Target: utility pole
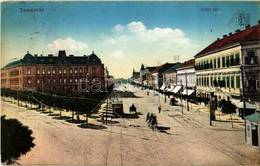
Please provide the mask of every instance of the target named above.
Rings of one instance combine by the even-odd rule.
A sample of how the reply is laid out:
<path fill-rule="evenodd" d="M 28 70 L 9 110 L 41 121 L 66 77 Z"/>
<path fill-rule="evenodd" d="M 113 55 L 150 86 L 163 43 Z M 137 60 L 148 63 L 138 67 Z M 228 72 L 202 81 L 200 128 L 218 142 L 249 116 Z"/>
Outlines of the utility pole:
<path fill-rule="evenodd" d="M 187 71 L 185 71 L 185 76 L 186 84 L 186 88 L 187 102 L 187 109 L 189 112 L 189 108 L 188 97 L 188 92 L 187 79 Z"/>
<path fill-rule="evenodd" d="M 108 101 L 109 95 L 107 95 L 107 99 L 106 108 L 106 124 L 109 124 L 107 123 L 108 111 Z M 108 81 L 106 81 L 107 86 L 108 85 Z"/>
<path fill-rule="evenodd" d="M 240 69 L 241 69 L 242 84 L 242 93 L 243 107 L 243 113 L 244 123 L 245 137 L 245 141 L 247 141 L 246 132 L 246 121 L 245 116 L 246 106 L 245 97 L 245 93 L 244 78 L 244 67 L 242 64 Z"/>
<path fill-rule="evenodd" d="M 209 112 L 210 116 L 209 115 L 210 122 L 210 126 L 212 126 L 212 116 L 213 102 L 213 98 L 211 94 L 210 95 L 210 108 Z"/>
<path fill-rule="evenodd" d="M 182 115 L 183 113 L 183 105 L 182 96 L 182 92 L 181 94 L 181 100 L 182 106 L 181 104 L 182 110 Z M 182 85 L 182 78 L 181 81 L 181 90 L 183 86 Z"/>

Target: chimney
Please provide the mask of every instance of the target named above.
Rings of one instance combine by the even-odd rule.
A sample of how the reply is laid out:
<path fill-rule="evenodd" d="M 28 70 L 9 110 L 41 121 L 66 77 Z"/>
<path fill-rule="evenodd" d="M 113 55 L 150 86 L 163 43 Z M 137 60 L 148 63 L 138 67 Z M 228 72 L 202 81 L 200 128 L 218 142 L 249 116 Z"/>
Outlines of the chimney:
<path fill-rule="evenodd" d="M 237 29 L 235 32 L 238 33 L 236 32 L 240 32 L 240 29 Z"/>
<path fill-rule="evenodd" d="M 44 54 L 41 54 L 41 58 L 43 55 Z"/>
<path fill-rule="evenodd" d="M 53 57 L 53 54 L 48 54 L 48 57 Z"/>
<path fill-rule="evenodd" d="M 249 24 L 245 27 L 246 29 L 250 28 L 250 26 Z"/>
<path fill-rule="evenodd" d="M 217 40 L 220 40 L 220 38 L 217 38 Z"/>
<path fill-rule="evenodd" d="M 258 20 L 258 24 L 260 24 L 260 20 Z"/>
<path fill-rule="evenodd" d="M 232 34 L 232 32 L 230 32 L 229 35 L 230 37 Z"/>
<path fill-rule="evenodd" d="M 223 35 L 223 38 L 227 37 L 227 35 Z"/>
<path fill-rule="evenodd" d="M 35 54 L 33 55 L 36 57 L 39 55 Z"/>

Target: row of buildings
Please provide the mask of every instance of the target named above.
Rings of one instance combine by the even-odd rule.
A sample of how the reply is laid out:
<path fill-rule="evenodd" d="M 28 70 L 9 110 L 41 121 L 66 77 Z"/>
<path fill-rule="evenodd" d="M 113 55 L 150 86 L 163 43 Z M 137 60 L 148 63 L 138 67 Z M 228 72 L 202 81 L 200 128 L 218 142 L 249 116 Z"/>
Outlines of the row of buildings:
<path fill-rule="evenodd" d="M 42 92 L 59 90 L 62 91 L 74 91 L 81 90 L 85 91 L 98 90 L 98 89 L 102 90 L 107 87 L 113 85 L 113 77 L 109 75 L 109 73 L 107 69 L 95 53 L 93 51 L 91 55 L 77 56 L 71 55 L 67 56 L 65 50 L 60 50 L 57 56 L 50 54 L 47 56 L 39 55 L 35 54 L 34 56 L 28 52 L 22 59 L 11 62 L 5 66 L 1 70 L 1 88 L 20 89 L 20 90 L 27 89 L 25 90 L 44 91 Z"/>
<path fill-rule="evenodd" d="M 239 102 L 243 96 L 245 100 L 253 103 L 260 111 L 260 67 L 259 63 L 260 53 L 260 21 L 258 24 L 252 27 L 246 26 L 244 30 L 236 30 L 235 33 L 230 33 L 219 38 L 197 54 L 191 59 L 183 63 L 166 63 L 162 65 L 154 67 L 144 67 L 143 63 L 139 72 L 133 71 L 132 81 L 136 83 L 153 89 L 158 90 L 176 93 L 180 93 L 181 90 L 184 96 L 194 94 L 198 97 L 207 98 L 209 99 L 213 92 L 219 101 L 223 99 L 229 100 L 235 103 Z"/>

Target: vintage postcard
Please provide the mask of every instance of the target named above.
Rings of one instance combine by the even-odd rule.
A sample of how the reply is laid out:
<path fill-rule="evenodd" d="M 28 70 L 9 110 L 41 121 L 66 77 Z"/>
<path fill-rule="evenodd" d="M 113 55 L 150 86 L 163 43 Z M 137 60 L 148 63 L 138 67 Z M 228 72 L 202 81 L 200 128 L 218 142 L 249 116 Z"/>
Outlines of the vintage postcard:
<path fill-rule="evenodd" d="M 1 1 L 1 164 L 38 165 L 260 165 L 260 15 L 260 3 L 255 1 L 54 1 Z"/>

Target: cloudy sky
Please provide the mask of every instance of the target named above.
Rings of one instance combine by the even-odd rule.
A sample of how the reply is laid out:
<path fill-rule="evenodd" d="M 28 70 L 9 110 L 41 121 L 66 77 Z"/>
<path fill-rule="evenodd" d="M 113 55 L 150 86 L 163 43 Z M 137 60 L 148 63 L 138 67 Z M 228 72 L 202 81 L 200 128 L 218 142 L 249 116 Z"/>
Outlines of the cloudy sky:
<path fill-rule="evenodd" d="M 131 76 L 133 69 L 139 70 L 142 63 L 148 66 L 155 66 L 168 62 L 185 61 L 191 59 L 196 54 L 219 37 L 239 29 L 244 29 L 244 26 L 239 26 L 239 19 L 238 14 L 242 14 L 244 18 L 249 18 L 247 22 L 253 26 L 260 20 L 260 5 L 256 2 L 160 2 L 156 1 L 150 2 L 86 2 L 3 2 L 1 7 L 2 17 L 2 28 L 1 33 L 2 46 L 1 55 L 2 67 L 15 59 L 21 59 L 28 51 L 32 54 L 52 54 L 57 55 L 58 50 L 66 50 L 67 54 L 72 54 L 80 56 L 91 54 L 93 50 L 101 59 L 112 75 L 118 78 L 127 78 Z M 28 12 L 28 9 L 38 9 L 34 12 Z"/>

